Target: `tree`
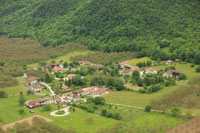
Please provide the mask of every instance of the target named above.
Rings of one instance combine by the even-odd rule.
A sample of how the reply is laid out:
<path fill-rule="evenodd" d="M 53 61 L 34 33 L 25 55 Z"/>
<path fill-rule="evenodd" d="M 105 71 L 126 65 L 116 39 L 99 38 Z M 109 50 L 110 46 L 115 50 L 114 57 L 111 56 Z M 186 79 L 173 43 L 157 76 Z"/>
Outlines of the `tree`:
<path fill-rule="evenodd" d="M 200 70 L 200 66 L 199 65 L 196 69 L 196 73 L 197 71 L 199 74 Z"/>
<path fill-rule="evenodd" d="M 103 116 L 106 116 L 107 110 L 105 109 L 104 108 L 101 112 L 102 117 Z"/>
<path fill-rule="evenodd" d="M 20 92 L 19 104 L 22 106 L 23 106 L 26 100 L 25 99 L 22 92 Z"/>
<path fill-rule="evenodd" d="M 152 105 L 151 107 L 151 105 L 147 105 L 145 108 L 145 112 L 151 112 Z"/>
<path fill-rule="evenodd" d="M 132 76 L 132 78 L 136 80 L 137 82 L 140 78 L 140 73 L 137 71 L 133 71 Z"/>
<path fill-rule="evenodd" d="M 105 99 L 102 97 L 95 97 L 93 100 L 93 102 L 97 105 L 104 104 L 105 103 Z"/>
<path fill-rule="evenodd" d="M 171 115 L 175 117 L 178 117 L 181 113 L 180 109 L 176 107 L 174 108 L 172 108 L 171 111 Z"/>
<path fill-rule="evenodd" d="M 63 64 L 64 68 L 66 68 L 68 67 L 68 63 L 66 62 L 64 62 L 64 66 Z"/>
<path fill-rule="evenodd" d="M 46 73 L 45 78 L 45 82 L 50 83 L 52 82 L 52 80 L 48 73 Z"/>
<path fill-rule="evenodd" d="M 19 112 L 20 115 L 25 115 L 25 113 L 24 109 L 20 109 Z"/>
<path fill-rule="evenodd" d="M 183 73 L 182 72 L 179 76 L 179 80 L 186 80 L 187 78 L 185 74 Z"/>
<path fill-rule="evenodd" d="M 52 109 L 50 105 L 45 104 L 44 106 L 43 104 L 42 110 L 45 111 L 51 111 Z"/>
<path fill-rule="evenodd" d="M 0 98 L 7 98 L 8 96 L 8 94 L 4 91 L 0 91 Z"/>

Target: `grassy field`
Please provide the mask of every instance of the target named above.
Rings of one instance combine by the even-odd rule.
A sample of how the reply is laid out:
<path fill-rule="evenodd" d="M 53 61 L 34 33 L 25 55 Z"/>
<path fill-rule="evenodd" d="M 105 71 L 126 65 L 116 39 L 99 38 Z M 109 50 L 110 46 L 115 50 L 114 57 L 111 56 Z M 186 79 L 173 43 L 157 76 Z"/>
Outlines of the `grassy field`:
<path fill-rule="evenodd" d="M 195 72 L 195 67 L 191 67 L 192 64 L 190 63 L 177 63 L 179 64 L 165 65 L 155 66 L 151 67 L 154 68 L 156 70 L 164 69 L 169 66 L 175 66 L 176 69 L 184 73 L 188 78 L 188 80 L 190 80 L 194 77 L 199 76 L 200 74 Z"/>
<path fill-rule="evenodd" d="M 1 88 L 0 90 L 1 90 L 5 91 L 8 95 L 9 97 L 14 96 L 18 96 L 20 92 L 23 92 L 25 94 L 27 91 L 25 84 L 26 82 L 24 77 L 18 77 L 16 78 L 18 81 L 18 85 L 16 86 Z"/>
<path fill-rule="evenodd" d="M 135 66 L 137 63 L 142 62 L 150 61 L 151 59 L 148 57 L 143 57 L 145 58 L 140 58 L 128 60 L 127 61 L 131 63 L 131 65 Z"/>
<path fill-rule="evenodd" d="M 62 60 L 63 61 L 70 62 L 71 61 L 70 58 L 78 55 L 85 55 L 89 53 L 93 53 L 93 52 L 88 50 L 84 50 L 82 51 L 76 51 L 70 52 L 64 55 L 60 56 L 55 59 L 50 59 L 45 61 L 49 62 L 54 61 L 57 63 L 60 63 L 58 62 Z M 33 64 L 29 64 L 28 67 L 32 67 L 40 65 L 38 64 L 40 63 L 35 63 Z"/>
<path fill-rule="evenodd" d="M 144 107 L 149 104 L 151 100 L 156 99 L 162 98 L 165 95 L 173 91 L 177 88 L 181 86 L 179 85 L 175 85 L 177 86 L 172 86 L 164 88 L 161 90 L 157 92 L 150 94 L 142 94 L 137 92 L 121 91 L 114 91 L 110 93 L 109 94 L 104 96 L 106 100 L 106 102 L 113 103 L 128 105 L 143 107 Z"/>

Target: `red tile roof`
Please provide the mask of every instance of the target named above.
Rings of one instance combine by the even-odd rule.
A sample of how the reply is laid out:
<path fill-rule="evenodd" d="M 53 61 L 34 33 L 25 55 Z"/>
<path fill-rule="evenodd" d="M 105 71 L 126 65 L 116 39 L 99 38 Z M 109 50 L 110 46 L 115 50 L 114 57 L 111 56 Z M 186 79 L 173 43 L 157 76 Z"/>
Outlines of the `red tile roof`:
<path fill-rule="evenodd" d="M 127 68 L 123 68 L 122 72 L 125 73 L 130 73 L 131 71 L 131 70 Z"/>
<path fill-rule="evenodd" d="M 79 90 L 75 90 L 71 93 L 82 93 L 83 92 L 82 89 L 77 89 Z"/>
<path fill-rule="evenodd" d="M 122 62 L 120 63 L 123 64 L 129 65 L 131 64 L 127 61 Z"/>
<path fill-rule="evenodd" d="M 70 79 L 75 76 L 77 75 L 75 74 L 68 74 L 66 78 Z"/>
<path fill-rule="evenodd" d="M 59 67 L 55 67 L 51 70 L 53 70 L 53 72 L 58 72 L 64 70 L 64 69 Z"/>
<path fill-rule="evenodd" d="M 133 68 L 132 66 L 131 71 L 139 71 L 140 70 L 138 66 L 134 67 Z"/>
<path fill-rule="evenodd" d="M 31 77 L 33 76 L 27 78 L 28 83 L 29 82 L 37 80 L 40 80 L 40 78 L 36 77 Z"/>
<path fill-rule="evenodd" d="M 86 61 L 79 61 L 80 64 L 90 65 L 91 63 L 92 62 Z"/>
<path fill-rule="evenodd" d="M 61 88 L 64 90 L 67 90 L 72 89 L 68 86 L 64 85 L 63 84 Z"/>
<path fill-rule="evenodd" d="M 96 91 L 98 94 L 102 94 L 106 92 L 106 89 L 105 88 L 101 88 Z"/>

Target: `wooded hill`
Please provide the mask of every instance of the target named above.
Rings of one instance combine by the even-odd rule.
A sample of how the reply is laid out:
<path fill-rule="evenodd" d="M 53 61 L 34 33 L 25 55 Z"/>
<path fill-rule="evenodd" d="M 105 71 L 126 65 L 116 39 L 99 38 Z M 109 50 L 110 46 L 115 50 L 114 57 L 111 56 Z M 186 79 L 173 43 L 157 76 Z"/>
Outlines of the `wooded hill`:
<path fill-rule="evenodd" d="M 32 39 L 39 40 L 43 46 L 66 44 L 66 42 L 78 42 L 86 45 L 93 50 L 102 50 L 106 52 L 117 51 L 136 51 L 138 57 L 149 56 L 155 59 L 160 59 L 162 60 L 179 58 L 191 62 L 200 63 L 200 0 L 125 0 L 51 0 L 0 0 L 0 33 L 12 37 L 29 37 Z"/>

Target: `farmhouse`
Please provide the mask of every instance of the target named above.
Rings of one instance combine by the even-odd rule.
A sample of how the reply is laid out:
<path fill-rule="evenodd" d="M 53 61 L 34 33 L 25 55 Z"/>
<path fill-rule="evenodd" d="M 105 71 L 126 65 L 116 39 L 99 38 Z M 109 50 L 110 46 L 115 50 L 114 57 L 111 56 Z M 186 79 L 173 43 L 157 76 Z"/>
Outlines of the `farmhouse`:
<path fill-rule="evenodd" d="M 50 66 L 52 68 L 56 67 L 56 64 L 52 63 L 47 63 L 45 67 L 47 70 Z"/>
<path fill-rule="evenodd" d="M 51 70 L 54 72 L 59 72 L 64 70 L 64 69 L 59 67 L 55 67 Z"/>
<path fill-rule="evenodd" d="M 125 62 L 121 62 L 120 65 L 121 68 L 127 67 L 131 67 L 131 64 L 127 61 L 123 61 Z"/>
<path fill-rule="evenodd" d="M 70 86 L 66 86 L 64 83 L 61 88 L 63 90 L 70 90 L 72 88 Z"/>
<path fill-rule="evenodd" d="M 172 64 L 174 62 L 171 60 L 167 60 L 166 62 L 167 66 L 168 64 Z"/>
<path fill-rule="evenodd" d="M 71 93 L 73 93 L 73 97 L 76 98 L 77 98 L 81 96 L 83 92 L 82 89 L 77 89 L 79 90 L 75 90 Z"/>
<path fill-rule="evenodd" d="M 31 85 L 37 83 L 38 83 L 40 82 L 40 78 L 31 76 L 27 78 L 27 84 Z"/>
<path fill-rule="evenodd" d="M 94 89 L 90 87 L 82 89 L 82 93 L 83 95 L 87 95 L 93 93 L 94 91 Z"/>
<path fill-rule="evenodd" d="M 101 96 L 107 93 L 106 88 L 102 88 L 98 89 L 95 93 L 95 96 Z"/>
<path fill-rule="evenodd" d="M 157 74 L 157 71 L 150 67 L 146 67 L 148 68 L 145 68 L 144 73 L 146 73 Z"/>
<path fill-rule="evenodd" d="M 172 76 L 176 77 L 180 75 L 182 73 L 180 71 L 176 70 L 169 70 L 162 75 L 165 77 L 172 77 Z"/>
<path fill-rule="evenodd" d="M 75 76 L 77 75 L 75 74 L 68 74 L 67 77 L 64 78 L 64 81 L 70 80 L 71 79 Z"/>
<path fill-rule="evenodd" d="M 91 62 L 87 61 L 79 61 L 79 64 L 81 65 L 88 66 L 86 65 L 91 65 Z"/>
<path fill-rule="evenodd" d="M 37 99 L 35 100 L 27 101 L 25 104 L 26 107 L 30 108 L 30 109 L 39 107 L 43 105 L 43 103 L 44 105 L 47 100 L 48 102 L 48 99 Z"/>
<path fill-rule="evenodd" d="M 35 93 L 40 93 L 42 91 L 40 83 L 40 78 L 34 77 L 30 76 L 32 77 L 28 77 L 26 82 L 26 86 L 28 90 L 30 90 Z"/>
<path fill-rule="evenodd" d="M 123 68 L 122 73 L 122 74 L 127 75 L 132 75 L 132 71 L 131 70 L 127 68 Z"/>
<path fill-rule="evenodd" d="M 134 71 L 140 71 L 140 69 L 137 65 L 136 67 L 132 67 L 131 69 L 132 73 Z"/>

